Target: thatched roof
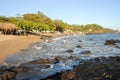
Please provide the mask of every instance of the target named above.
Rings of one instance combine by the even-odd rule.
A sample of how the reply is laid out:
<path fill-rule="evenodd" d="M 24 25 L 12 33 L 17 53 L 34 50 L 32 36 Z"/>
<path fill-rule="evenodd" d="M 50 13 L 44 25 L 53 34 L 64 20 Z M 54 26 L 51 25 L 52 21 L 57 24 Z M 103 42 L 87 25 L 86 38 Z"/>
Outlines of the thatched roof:
<path fill-rule="evenodd" d="M 16 25 L 15 25 L 11 23 L 1 23 L 0 21 L 0 30 L 13 30 L 17 29 Z"/>

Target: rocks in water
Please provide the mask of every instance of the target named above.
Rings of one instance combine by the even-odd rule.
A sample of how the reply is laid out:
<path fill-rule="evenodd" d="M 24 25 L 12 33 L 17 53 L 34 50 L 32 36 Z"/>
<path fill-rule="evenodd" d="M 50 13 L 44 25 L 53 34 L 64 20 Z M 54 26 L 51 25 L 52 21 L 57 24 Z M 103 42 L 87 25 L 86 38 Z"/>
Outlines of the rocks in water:
<path fill-rule="evenodd" d="M 76 57 L 71 55 L 71 56 L 68 57 L 68 59 L 73 60 L 80 60 Z"/>
<path fill-rule="evenodd" d="M 101 58 L 96 61 L 97 60 L 90 61 L 84 62 L 86 63 L 81 64 L 78 66 L 72 71 L 67 72 L 67 73 L 65 72 L 61 75 L 62 79 L 66 79 L 69 80 L 68 77 L 68 76 L 74 72 L 75 75 L 74 76 L 72 79 L 75 80 L 97 80 L 95 79 L 100 80 L 119 80 L 120 78 L 119 73 L 120 75 L 120 57 L 109 57 L 108 59 L 104 58 Z M 104 62 L 101 62 L 102 61 Z M 66 74 L 68 75 L 65 75 Z"/>
<path fill-rule="evenodd" d="M 29 70 L 27 67 L 20 66 L 12 68 L 12 71 L 19 73 L 24 72 L 28 72 Z"/>
<path fill-rule="evenodd" d="M 54 60 L 45 59 L 42 59 L 38 60 L 34 60 L 27 63 L 34 64 L 50 64 L 54 63 Z"/>
<path fill-rule="evenodd" d="M 29 69 L 26 67 L 21 66 L 17 67 L 8 66 L 4 66 L 0 68 L 0 80 L 15 80 L 16 76 L 16 74 L 28 71 Z"/>
<path fill-rule="evenodd" d="M 79 40 L 79 42 L 82 42 L 82 40 Z"/>
<path fill-rule="evenodd" d="M 73 53 L 73 50 L 67 50 L 64 52 Z"/>
<path fill-rule="evenodd" d="M 1 74 L 0 75 L 0 80 L 15 80 L 16 75 L 15 72 L 12 72 L 6 71 Z"/>
<path fill-rule="evenodd" d="M 80 54 L 91 54 L 91 51 L 87 50 L 85 51 L 80 52 Z"/>
<path fill-rule="evenodd" d="M 68 59 L 73 59 L 75 58 L 71 55 Z"/>
<path fill-rule="evenodd" d="M 92 41 L 94 40 L 90 38 L 89 40 Z"/>
<path fill-rule="evenodd" d="M 62 80 L 77 80 L 77 79 L 74 78 L 76 77 L 76 73 L 74 71 L 67 71 L 65 72 L 61 75 L 62 76 Z M 78 80 L 79 80 L 79 79 Z"/>
<path fill-rule="evenodd" d="M 83 47 L 79 45 L 75 46 L 78 48 L 82 48 Z"/>
<path fill-rule="evenodd" d="M 105 45 L 115 45 L 116 43 L 120 43 L 120 40 L 116 40 L 112 39 L 110 40 L 106 40 Z"/>
<path fill-rule="evenodd" d="M 56 74 L 52 76 L 45 79 L 45 80 L 49 79 L 50 80 L 120 80 L 120 57 L 118 56 L 116 57 L 111 57 L 107 58 L 103 57 L 94 59 L 87 61 L 84 62 L 80 64 L 75 68 L 71 71 L 68 71 L 62 72 L 56 75 Z"/>
<path fill-rule="evenodd" d="M 56 57 L 55 58 L 55 63 L 57 63 L 61 61 L 62 59 L 63 61 L 63 58 L 59 56 L 58 56 Z"/>

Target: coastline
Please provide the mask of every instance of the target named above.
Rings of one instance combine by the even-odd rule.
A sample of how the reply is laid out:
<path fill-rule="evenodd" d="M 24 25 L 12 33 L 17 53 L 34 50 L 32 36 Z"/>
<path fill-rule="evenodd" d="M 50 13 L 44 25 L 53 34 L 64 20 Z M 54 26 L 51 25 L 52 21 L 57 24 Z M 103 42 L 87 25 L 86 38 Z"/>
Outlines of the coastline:
<path fill-rule="evenodd" d="M 0 66 L 1 75 L 0 79 L 5 80 L 10 79 L 8 80 L 14 79 L 19 80 L 26 79 L 24 80 L 30 79 L 34 79 L 39 80 L 37 79 L 44 80 L 49 80 L 47 79 L 54 80 L 60 80 L 64 79 L 71 80 L 71 79 L 76 80 L 80 79 L 85 80 L 91 79 L 92 80 L 103 80 L 105 79 L 116 80 L 120 79 L 119 75 L 120 65 L 120 57 L 118 56 L 108 56 L 110 57 L 103 56 L 99 56 L 93 59 L 94 58 L 88 59 L 90 60 L 85 60 L 81 58 L 80 62 L 72 65 L 71 64 L 66 64 L 66 62 L 68 63 L 67 60 L 71 62 L 69 63 L 75 63 L 74 60 L 79 60 L 79 57 L 75 56 L 71 56 L 65 57 L 57 56 L 52 59 L 41 59 L 30 61 L 29 62 L 18 65 L 0 65 L 1 67 Z M 55 39 L 53 38 L 57 38 L 65 36 L 71 36 L 69 35 L 61 35 L 63 36 L 57 35 L 52 36 L 50 35 L 41 35 L 40 39 L 43 41 L 49 40 L 48 41 Z M 72 49 L 68 49 L 64 52 L 66 52 L 71 55 L 73 50 L 73 48 Z M 89 53 L 84 53 L 83 51 L 80 53 L 78 54 L 82 54 L 87 55 L 91 54 L 92 50 L 89 51 L 91 52 L 86 51 Z M 73 47 L 79 48 L 81 48 L 81 46 L 75 46 Z M 80 38 L 76 41 L 79 43 Z M 95 41 L 91 39 L 89 39 L 87 40 L 93 41 Z M 104 45 L 106 44 L 102 43 L 100 44 L 104 44 Z M 61 62 L 63 61 L 63 65 Z M 51 76 L 51 72 L 53 73 Z M 23 57 L 24 58 L 20 60 L 22 60 L 25 58 Z M 98 38 L 97 35 L 96 38 Z M 117 40 L 116 40 L 117 42 L 119 41 Z M 64 61 L 65 61 L 66 61 L 65 64 Z M 54 72 L 58 71 L 57 72 L 57 73 Z M 108 43 L 107 45 L 109 46 Z M 45 50 L 47 51 L 46 48 Z M 70 67 L 72 66 L 73 68 Z M 45 76 L 43 75 L 46 74 Z M 110 42 L 109 44 L 111 44 Z M 76 43 L 75 45 L 77 45 Z M 81 44 L 81 41 L 80 42 Z M 29 56 L 29 53 L 28 54 Z M 66 65 L 66 68 L 65 66 Z M 64 71 L 61 71 L 62 70 Z M 35 74 L 32 74 L 33 73 Z"/>
<path fill-rule="evenodd" d="M 24 49 L 28 49 L 30 44 L 38 42 L 41 42 L 43 40 L 39 38 L 41 37 L 39 36 L 20 36 L 6 35 L 0 35 L 0 64 L 3 64 L 5 59 L 10 56 L 16 54 L 21 50 Z"/>
<path fill-rule="evenodd" d="M 41 36 L 28 35 L 30 36 L 22 36 L 8 35 L 0 35 L 0 63 L 1 65 L 4 64 L 5 59 L 8 57 L 18 53 L 19 51 L 24 50 L 29 48 L 30 44 L 31 44 L 44 41 L 47 39 L 49 39 L 51 37 L 57 37 L 64 36 L 68 36 L 68 35 L 61 33 L 55 33 L 57 34 L 49 33 L 40 33 L 39 35 Z"/>

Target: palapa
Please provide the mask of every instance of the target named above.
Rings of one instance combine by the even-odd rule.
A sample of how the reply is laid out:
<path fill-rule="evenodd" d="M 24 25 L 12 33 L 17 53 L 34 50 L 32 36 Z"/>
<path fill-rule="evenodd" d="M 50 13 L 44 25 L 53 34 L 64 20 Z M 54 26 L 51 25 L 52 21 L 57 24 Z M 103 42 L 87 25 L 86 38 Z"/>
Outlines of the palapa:
<path fill-rule="evenodd" d="M 13 31 L 18 29 L 15 24 L 9 23 L 4 23 L 0 22 L 0 31 L 3 31 L 4 34 L 8 33 L 6 32 L 12 33 Z"/>
<path fill-rule="evenodd" d="M 16 25 L 15 25 L 11 23 L 1 23 L 0 21 L 0 29 L 3 30 L 12 30 L 17 29 Z"/>

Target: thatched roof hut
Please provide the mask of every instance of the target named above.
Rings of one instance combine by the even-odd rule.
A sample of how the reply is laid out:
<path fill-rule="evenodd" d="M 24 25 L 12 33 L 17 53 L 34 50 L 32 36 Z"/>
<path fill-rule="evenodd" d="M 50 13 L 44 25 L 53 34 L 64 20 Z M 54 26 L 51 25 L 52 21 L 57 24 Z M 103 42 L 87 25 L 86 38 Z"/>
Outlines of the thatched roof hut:
<path fill-rule="evenodd" d="M 0 31 L 3 31 L 4 34 L 9 33 L 11 33 L 15 30 L 17 30 L 17 28 L 15 24 L 9 23 L 1 23 L 0 21 Z"/>
<path fill-rule="evenodd" d="M 17 29 L 16 25 L 15 25 L 11 23 L 1 23 L 0 21 L 0 30 L 12 30 Z"/>

